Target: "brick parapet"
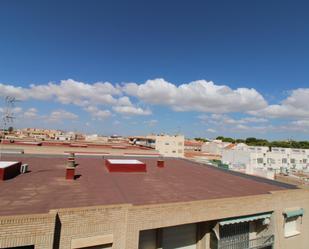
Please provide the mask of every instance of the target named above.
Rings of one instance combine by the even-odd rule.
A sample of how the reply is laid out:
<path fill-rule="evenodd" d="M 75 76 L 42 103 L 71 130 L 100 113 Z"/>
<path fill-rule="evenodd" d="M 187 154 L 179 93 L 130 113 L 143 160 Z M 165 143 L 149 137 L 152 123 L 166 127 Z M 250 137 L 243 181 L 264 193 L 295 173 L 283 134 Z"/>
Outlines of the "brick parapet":
<path fill-rule="evenodd" d="M 285 249 L 292 248 L 295 243 L 300 246 L 296 248 L 304 249 L 309 242 L 309 238 L 305 235 L 309 230 L 309 215 L 305 214 L 302 221 L 302 231 L 300 235 L 289 239 L 285 238 L 283 233 L 284 221 L 282 213 L 286 208 L 294 208 L 301 207 L 309 211 L 309 191 L 302 189 L 293 190 L 275 191 L 267 194 L 252 196 L 172 203 L 145 205 L 134 205 L 128 204 L 96 206 L 76 208 L 71 208 L 52 210 L 47 214 L 10 216 L 0 217 L 0 248 L 10 247 L 31 244 L 35 244 L 36 248 L 45 249 L 59 248 L 64 249 L 71 248 L 72 240 L 82 238 L 89 238 L 97 236 L 107 236 L 112 235 L 113 241 L 113 249 L 134 249 L 138 248 L 138 243 L 139 233 L 141 230 L 152 229 L 183 224 L 217 220 L 228 217 L 233 217 L 265 212 L 273 211 L 273 222 L 272 226 L 274 230 L 276 240 L 275 249 Z M 60 236 L 57 241 L 57 234 Z"/>

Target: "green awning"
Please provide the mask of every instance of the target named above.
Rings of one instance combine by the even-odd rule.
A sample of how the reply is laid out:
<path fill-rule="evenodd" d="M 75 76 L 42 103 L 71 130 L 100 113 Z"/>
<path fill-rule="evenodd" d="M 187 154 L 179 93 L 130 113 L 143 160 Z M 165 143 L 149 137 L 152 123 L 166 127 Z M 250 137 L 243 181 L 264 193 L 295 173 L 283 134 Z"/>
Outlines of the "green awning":
<path fill-rule="evenodd" d="M 220 225 L 222 226 L 232 224 L 244 222 L 247 222 L 256 220 L 269 218 L 271 217 L 271 213 L 264 213 L 262 214 L 252 215 L 248 216 L 244 216 L 240 217 L 232 218 L 225 219 L 219 222 Z"/>
<path fill-rule="evenodd" d="M 289 211 L 286 211 L 283 213 L 287 219 L 288 218 L 299 216 L 303 216 L 304 214 L 304 209 L 302 208 L 298 209 Z"/>

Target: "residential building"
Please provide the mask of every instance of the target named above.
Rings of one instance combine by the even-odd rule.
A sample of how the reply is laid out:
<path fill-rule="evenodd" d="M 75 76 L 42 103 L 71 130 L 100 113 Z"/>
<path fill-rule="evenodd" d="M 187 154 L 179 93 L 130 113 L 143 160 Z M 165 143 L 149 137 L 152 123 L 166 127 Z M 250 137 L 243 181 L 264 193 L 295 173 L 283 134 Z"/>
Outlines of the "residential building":
<path fill-rule="evenodd" d="M 187 151 L 201 151 L 201 148 L 203 144 L 203 142 L 194 140 L 185 140 L 184 143 L 184 150 Z"/>
<path fill-rule="evenodd" d="M 25 138 L 30 138 L 42 140 L 51 139 L 55 139 L 56 136 L 62 133 L 61 131 L 57 130 L 50 129 L 32 128 L 25 128 L 20 131 L 20 137 L 22 138 L 27 137 Z"/>
<path fill-rule="evenodd" d="M 55 136 L 55 140 L 60 141 L 70 141 L 75 140 L 75 133 L 71 132 L 69 132 L 67 133 L 58 134 Z"/>
<path fill-rule="evenodd" d="M 139 249 L 170 248 L 197 249 L 224 249 L 228 248 L 247 249 L 307 249 L 309 244 L 309 191 L 296 186 L 225 170 L 192 162 L 185 159 L 159 158 L 138 158 L 139 161 L 122 158 L 104 163 L 103 157 L 82 157 L 76 159 L 76 174 L 80 176 L 74 180 L 68 180 L 63 176 L 66 169 L 66 158 L 59 156 L 6 156 L 3 160 L 27 163 L 31 172 L 1 182 L 0 195 L 0 248 L 70 249 L 85 248 Z M 114 172 L 109 170 L 110 163 L 121 164 L 116 169 L 130 169 L 130 171 Z M 135 163 L 144 167 L 135 168 Z M 137 174 L 133 171 L 143 169 Z M 0 168 L 9 164 L 5 162 Z"/>
<path fill-rule="evenodd" d="M 260 146 L 247 146 L 247 147 L 228 149 L 230 150 L 225 149 L 222 153 L 222 161 L 230 165 L 232 169 L 240 170 L 249 174 L 254 174 L 255 170 L 261 171 L 261 169 L 275 173 L 291 171 L 309 171 L 309 150 L 302 149 L 286 148 L 272 147 L 272 148 Z M 272 174 L 268 172 L 267 174 Z"/>
<path fill-rule="evenodd" d="M 202 152 L 206 152 L 210 154 L 221 155 L 223 150 L 225 147 L 230 145 L 232 143 L 227 142 L 223 142 L 220 140 L 212 140 L 214 141 L 207 142 L 202 145 L 201 150 Z"/>
<path fill-rule="evenodd" d="M 184 157 L 184 136 L 182 135 L 167 135 L 163 134 L 161 135 L 150 135 L 145 138 L 150 139 L 155 142 L 154 143 L 154 148 L 162 155 L 166 157 Z"/>
<path fill-rule="evenodd" d="M 160 135 L 149 135 L 144 137 L 142 136 L 138 136 L 130 137 L 129 139 L 130 143 L 141 146 L 145 147 L 152 148 L 158 151 L 159 154 L 166 157 L 184 157 L 185 144 L 185 140 L 183 135 L 170 135 L 162 134 Z"/>

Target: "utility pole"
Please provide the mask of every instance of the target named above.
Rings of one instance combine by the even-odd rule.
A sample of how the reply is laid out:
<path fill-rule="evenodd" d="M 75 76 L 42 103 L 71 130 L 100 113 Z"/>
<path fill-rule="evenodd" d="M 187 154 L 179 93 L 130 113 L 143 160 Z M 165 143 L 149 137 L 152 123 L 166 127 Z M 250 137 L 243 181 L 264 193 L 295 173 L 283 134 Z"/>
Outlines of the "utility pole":
<path fill-rule="evenodd" d="M 5 132 L 9 124 L 11 124 L 12 125 L 15 118 L 13 111 L 16 101 L 16 98 L 11 96 L 6 96 L 5 99 L 5 105 L 3 110 L 2 123 L 3 121 L 2 134 L 3 134 L 1 139 L 0 148 L 0 159 L 1 161 L 2 151 L 2 145 L 4 141 L 5 137 Z"/>

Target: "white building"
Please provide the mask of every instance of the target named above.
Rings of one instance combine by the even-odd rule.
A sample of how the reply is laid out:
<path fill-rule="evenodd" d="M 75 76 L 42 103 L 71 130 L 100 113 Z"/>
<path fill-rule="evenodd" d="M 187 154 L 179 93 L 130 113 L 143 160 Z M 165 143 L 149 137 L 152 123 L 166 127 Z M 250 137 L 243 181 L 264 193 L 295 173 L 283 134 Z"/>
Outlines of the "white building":
<path fill-rule="evenodd" d="M 184 140 L 185 140 L 183 135 L 150 135 L 146 137 L 149 139 L 153 139 L 154 141 L 154 147 L 158 152 L 164 156 L 169 157 L 184 157 Z"/>
<path fill-rule="evenodd" d="M 221 155 L 224 148 L 227 146 L 228 146 L 232 144 L 228 142 L 223 142 L 220 140 L 212 140 L 214 141 L 207 142 L 202 145 L 201 150 L 203 152 L 209 153 L 210 154 Z"/>
<path fill-rule="evenodd" d="M 64 134 L 58 134 L 55 136 L 55 140 L 60 141 L 70 141 L 75 140 L 75 134 L 71 132 Z"/>
<path fill-rule="evenodd" d="M 242 170 L 249 174 L 253 174 L 258 169 L 262 169 L 268 171 L 272 171 L 277 172 L 281 171 L 302 170 L 306 171 L 309 169 L 309 165 L 308 161 L 309 157 L 309 150 L 302 149 L 284 148 L 275 147 L 271 148 L 260 146 L 249 146 L 240 149 L 236 147 L 230 150 L 223 150 L 222 155 L 222 162 L 229 164 L 232 169 Z"/>
<path fill-rule="evenodd" d="M 184 142 L 185 140 L 183 135 L 167 135 L 163 134 L 161 135 L 149 135 L 145 137 L 140 136 L 138 137 L 130 137 L 129 139 L 131 144 L 152 148 L 158 151 L 158 153 L 162 155 L 162 156 L 171 157 L 184 157 Z"/>
<path fill-rule="evenodd" d="M 109 137 L 105 136 L 100 136 L 97 134 L 93 134 L 89 135 L 86 135 L 85 137 L 85 141 L 90 142 L 96 142 L 107 143 L 109 139 Z"/>

